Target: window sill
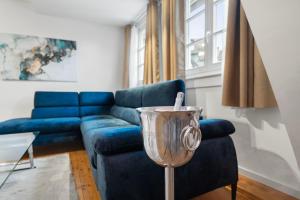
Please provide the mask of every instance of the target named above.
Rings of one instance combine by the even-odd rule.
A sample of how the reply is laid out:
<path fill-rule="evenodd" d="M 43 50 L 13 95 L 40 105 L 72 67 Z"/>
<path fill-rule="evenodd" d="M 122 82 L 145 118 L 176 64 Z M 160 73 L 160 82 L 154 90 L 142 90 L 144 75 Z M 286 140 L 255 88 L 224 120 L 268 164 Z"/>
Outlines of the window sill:
<path fill-rule="evenodd" d="M 198 79 L 210 77 L 217 76 L 221 76 L 222 74 L 222 69 L 220 65 L 216 65 L 218 66 L 204 67 L 198 68 L 186 70 L 186 80 Z"/>
<path fill-rule="evenodd" d="M 221 79 L 222 73 L 222 68 L 220 63 L 219 65 L 217 65 L 206 67 L 189 70 L 186 70 L 186 88 L 188 89 L 205 88 L 220 87 L 222 84 L 222 77 Z"/>

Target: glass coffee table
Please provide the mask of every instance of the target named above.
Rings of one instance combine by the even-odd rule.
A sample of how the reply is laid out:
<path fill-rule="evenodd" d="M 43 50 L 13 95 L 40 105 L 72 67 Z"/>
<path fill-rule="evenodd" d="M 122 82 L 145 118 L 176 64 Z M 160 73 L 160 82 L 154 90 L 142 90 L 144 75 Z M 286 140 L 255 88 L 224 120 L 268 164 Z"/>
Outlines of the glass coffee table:
<path fill-rule="evenodd" d="M 38 135 L 40 133 L 36 132 L 33 133 L 31 132 L 27 133 L 23 133 L 9 134 L 0 135 L 0 190 L 8 178 L 13 172 L 16 168 L 18 165 L 18 170 L 20 165 L 28 165 L 26 168 L 26 166 L 19 169 L 29 169 L 34 168 L 34 164 L 33 151 L 32 144 Z M 21 160 L 26 153 L 27 151 L 29 155 L 29 161 L 21 161 Z"/>

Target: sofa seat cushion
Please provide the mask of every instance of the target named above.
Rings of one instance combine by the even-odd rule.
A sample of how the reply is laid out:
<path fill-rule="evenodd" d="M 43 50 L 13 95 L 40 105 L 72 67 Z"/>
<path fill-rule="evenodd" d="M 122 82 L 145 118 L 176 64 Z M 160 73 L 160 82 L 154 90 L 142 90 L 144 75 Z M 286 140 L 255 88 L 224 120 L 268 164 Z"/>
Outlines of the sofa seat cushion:
<path fill-rule="evenodd" d="M 95 154 L 94 145 L 94 136 L 98 134 L 100 130 L 104 128 L 108 128 L 129 126 L 131 125 L 127 122 L 121 119 L 116 118 L 110 115 L 100 115 L 96 116 L 91 116 L 82 118 L 81 129 L 84 145 L 87 151 L 89 157 L 92 162 L 92 160 Z"/>
<path fill-rule="evenodd" d="M 94 135 L 93 142 L 95 152 L 99 154 L 107 155 L 118 154 L 120 153 L 134 151 L 143 149 L 143 140 L 140 126 L 131 125 L 129 126 L 119 127 L 105 128 L 99 129 L 97 130 L 97 134 Z"/>
<path fill-rule="evenodd" d="M 123 126 L 130 125 L 128 122 L 118 118 L 113 117 L 109 117 L 105 116 L 102 118 L 101 116 L 97 118 L 92 120 L 88 120 L 82 121 L 81 126 L 81 130 L 83 134 L 84 134 L 91 130 L 96 129 L 107 127 Z"/>
<path fill-rule="evenodd" d="M 81 121 L 80 118 L 76 117 L 67 117 L 65 118 L 57 118 L 37 119 L 23 118 L 8 120 L 0 123 L 0 134 L 18 133 L 25 132 L 30 132 L 39 131 L 43 133 L 66 131 L 75 131 L 80 130 L 80 125 Z"/>
<path fill-rule="evenodd" d="M 91 115 L 89 116 L 81 117 L 82 122 L 94 120 L 103 119 L 110 119 L 115 118 L 111 115 Z"/>
<path fill-rule="evenodd" d="M 205 119 L 199 121 L 202 134 L 202 140 L 210 139 L 214 138 L 223 137 L 227 136 L 235 132 L 235 129 L 233 125 L 230 121 L 219 119 Z"/>
<path fill-rule="evenodd" d="M 90 129 L 89 131 L 85 132 L 82 131 L 83 142 L 87 153 L 92 165 L 96 168 L 95 162 L 94 164 L 93 162 L 96 157 L 97 157 L 97 153 L 100 153 L 100 151 L 95 149 L 95 145 L 98 140 L 99 136 L 97 135 L 102 134 L 103 134 L 103 131 L 110 130 L 115 130 L 119 128 L 132 127 L 138 127 L 134 125 L 126 125 L 124 126 L 105 127 L 104 128 Z M 128 142 L 125 138 L 123 142 Z M 110 145 L 108 142 L 106 145 Z M 107 149 L 106 147 L 103 148 Z M 141 143 L 142 145 L 142 142 Z"/>

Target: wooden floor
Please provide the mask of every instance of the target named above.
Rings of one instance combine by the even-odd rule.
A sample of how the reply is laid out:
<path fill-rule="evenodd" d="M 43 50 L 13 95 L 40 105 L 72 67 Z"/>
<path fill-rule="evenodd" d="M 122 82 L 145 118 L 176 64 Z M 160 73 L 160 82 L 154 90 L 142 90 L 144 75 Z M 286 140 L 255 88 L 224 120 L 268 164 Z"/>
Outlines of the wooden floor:
<path fill-rule="evenodd" d="M 75 180 L 76 187 L 80 200 L 99 200 L 100 196 L 97 190 L 92 174 L 89 164 L 88 158 L 86 152 L 82 148 L 81 144 L 72 145 L 71 149 L 66 146 L 51 148 L 37 149 L 35 155 L 38 156 L 46 156 L 50 154 L 56 154 L 60 153 L 69 152 L 73 175 Z M 295 200 L 297 199 L 288 195 L 273 189 L 267 186 L 250 179 L 244 176 L 239 175 L 239 179 L 237 197 L 238 200 Z M 224 187 L 205 194 L 193 199 L 194 200 L 230 200 L 231 196 L 230 187 Z"/>
<path fill-rule="evenodd" d="M 70 152 L 70 157 L 73 175 L 74 176 L 76 188 L 78 193 L 79 197 L 80 200 L 95 200 L 100 199 L 100 195 L 98 193 L 95 182 L 94 181 L 91 169 L 88 163 L 88 158 L 85 152 L 86 151 L 77 151 L 73 152 Z"/>

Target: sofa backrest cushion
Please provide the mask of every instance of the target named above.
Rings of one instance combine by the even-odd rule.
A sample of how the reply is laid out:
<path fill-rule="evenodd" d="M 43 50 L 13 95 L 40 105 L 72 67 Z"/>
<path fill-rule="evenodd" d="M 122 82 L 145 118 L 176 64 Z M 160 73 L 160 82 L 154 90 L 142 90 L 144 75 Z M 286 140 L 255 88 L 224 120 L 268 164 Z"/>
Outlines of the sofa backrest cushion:
<path fill-rule="evenodd" d="M 124 120 L 127 121 L 132 124 L 139 125 L 140 125 L 140 119 L 138 111 L 134 108 L 124 107 L 116 106 L 116 105 L 111 108 L 110 114 L 116 117 Z"/>
<path fill-rule="evenodd" d="M 34 102 L 34 106 L 35 108 L 42 107 L 74 107 L 79 106 L 79 102 L 78 93 L 76 92 L 43 92 L 39 91 L 35 93 Z"/>
<path fill-rule="evenodd" d="M 170 81 L 167 81 L 150 85 L 123 90 L 116 91 L 115 98 L 115 104 L 118 106 L 134 108 L 152 106 L 170 106 L 174 105 L 176 97 L 178 92 L 185 92 L 185 86 L 184 81 L 180 80 L 174 80 Z"/>
<path fill-rule="evenodd" d="M 34 98 L 34 110 L 33 108 L 31 117 L 34 119 L 52 118 L 75 117 L 79 117 L 79 102 L 78 93 L 76 92 L 61 92 L 39 91 L 35 93 Z"/>
<path fill-rule="evenodd" d="M 114 103 L 114 97 L 112 92 L 80 92 L 79 94 L 79 98 L 80 106 L 98 106 L 113 105 Z"/>
<path fill-rule="evenodd" d="M 67 117 L 79 117 L 79 107 L 42 107 L 40 108 L 36 108 L 32 110 L 32 114 L 31 118 L 34 119 L 52 118 Z"/>
<path fill-rule="evenodd" d="M 80 109 L 79 107 L 80 112 L 80 116 L 99 115 L 105 115 L 109 114 L 111 106 L 114 104 L 114 97 L 112 92 L 81 92 L 79 95 Z"/>
<path fill-rule="evenodd" d="M 163 106 L 173 106 L 178 92 L 184 92 L 185 94 L 185 86 L 184 81 L 180 80 L 175 80 L 171 81 L 168 81 L 150 85 L 144 87 L 142 95 L 142 107 Z"/>
<path fill-rule="evenodd" d="M 143 87 L 136 87 L 138 88 L 134 88 L 125 90 L 120 90 L 116 91 L 115 96 L 115 104 L 118 106 L 126 107 L 137 108 L 142 106 L 142 97 Z"/>
<path fill-rule="evenodd" d="M 80 116 L 82 117 L 86 116 L 99 115 L 108 115 L 110 112 L 111 106 L 82 106 L 79 108 Z"/>
<path fill-rule="evenodd" d="M 184 81 L 180 80 L 173 80 L 145 86 L 141 87 L 133 88 L 125 90 L 120 90 L 116 92 L 115 97 L 115 102 L 116 106 L 113 106 L 111 110 L 111 114 L 117 117 L 125 120 L 131 123 L 136 125 L 140 124 L 139 113 L 134 109 L 140 107 L 163 106 L 170 106 L 174 105 L 176 97 L 178 92 L 185 92 L 185 86 Z"/>

